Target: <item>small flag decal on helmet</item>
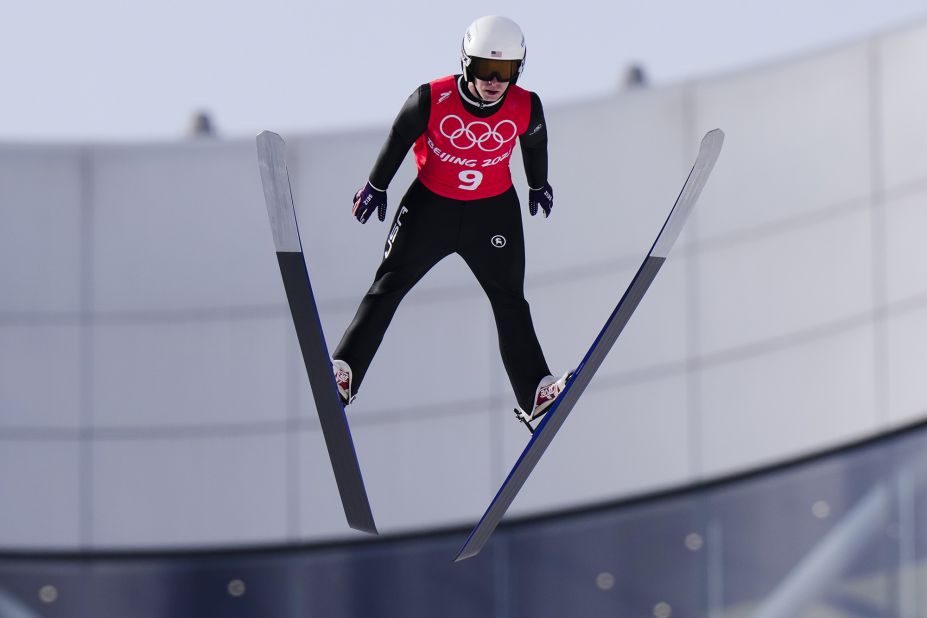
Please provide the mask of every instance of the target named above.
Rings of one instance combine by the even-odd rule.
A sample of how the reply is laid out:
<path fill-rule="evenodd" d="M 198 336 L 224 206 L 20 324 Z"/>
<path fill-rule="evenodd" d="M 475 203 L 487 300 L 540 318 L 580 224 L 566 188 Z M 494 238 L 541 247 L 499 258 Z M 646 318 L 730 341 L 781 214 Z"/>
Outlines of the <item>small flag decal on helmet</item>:
<path fill-rule="evenodd" d="M 494 51 L 494 50 L 490 52 L 491 57 L 500 57 L 502 56 L 502 52 L 500 51 Z"/>

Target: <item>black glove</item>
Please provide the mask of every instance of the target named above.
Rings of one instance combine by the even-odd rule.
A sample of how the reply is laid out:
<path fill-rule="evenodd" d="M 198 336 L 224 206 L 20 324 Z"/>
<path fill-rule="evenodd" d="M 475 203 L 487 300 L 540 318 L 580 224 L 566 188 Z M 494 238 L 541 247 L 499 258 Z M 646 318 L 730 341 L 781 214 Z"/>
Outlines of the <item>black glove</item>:
<path fill-rule="evenodd" d="M 536 215 L 539 207 L 544 211 L 545 218 L 550 216 L 550 213 L 553 207 L 553 192 L 549 183 L 545 182 L 544 186 L 539 189 L 534 189 L 529 187 L 529 211 L 532 216 Z"/>
<path fill-rule="evenodd" d="M 358 221 L 364 224 L 375 210 L 380 221 L 384 221 L 387 207 L 387 195 L 386 191 L 377 189 L 368 182 L 354 195 L 353 204 L 353 214 Z"/>

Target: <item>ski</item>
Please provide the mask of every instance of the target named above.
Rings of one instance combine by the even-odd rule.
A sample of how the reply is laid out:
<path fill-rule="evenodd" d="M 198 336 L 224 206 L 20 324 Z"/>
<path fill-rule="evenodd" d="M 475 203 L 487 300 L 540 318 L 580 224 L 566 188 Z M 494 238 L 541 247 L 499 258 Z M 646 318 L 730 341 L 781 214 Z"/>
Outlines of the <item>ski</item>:
<path fill-rule="evenodd" d="M 707 133 L 702 139 L 696 160 L 676 201 L 648 254 L 609 318 L 583 359 L 568 380 L 563 391 L 541 420 L 528 443 L 496 495 L 455 558 L 456 562 L 475 556 L 484 546 L 568 415 L 602 363 L 659 271 L 699 196 L 721 151 L 724 135 L 719 128 Z"/>
<path fill-rule="evenodd" d="M 278 134 L 264 130 L 257 138 L 257 151 L 262 184 L 279 267 L 321 426 L 347 521 L 351 528 L 373 534 L 377 533 L 345 412 L 334 379 L 331 363 L 300 240 L 285 156 L 285 142 Z"/>

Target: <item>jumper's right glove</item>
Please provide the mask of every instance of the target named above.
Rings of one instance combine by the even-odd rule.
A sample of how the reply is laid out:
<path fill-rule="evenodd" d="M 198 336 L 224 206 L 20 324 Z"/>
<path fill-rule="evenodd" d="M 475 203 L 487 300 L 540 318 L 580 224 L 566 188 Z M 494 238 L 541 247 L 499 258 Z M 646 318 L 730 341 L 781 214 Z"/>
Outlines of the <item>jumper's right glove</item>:
<path fill-rule="evenodd" d="M 372 186 L 369 181 L 361 189 L 356 192 L 353 201 L 353 214 L 360 223 L 364 224 L 375 210 L 380 221 L 384 221 L 387 207 L 387 194 L 385 190 L 380 190 Z"/>
<path fill-rule="evenodd" d="M 549 183 L 545 182 L 544 187 L 537 189 L 529 188 L 529 211 L 532 216 L 536 215 L 539 207 L 544 211 L 545 218 L 550 216 L 553 205 L 553 192 Z"/>

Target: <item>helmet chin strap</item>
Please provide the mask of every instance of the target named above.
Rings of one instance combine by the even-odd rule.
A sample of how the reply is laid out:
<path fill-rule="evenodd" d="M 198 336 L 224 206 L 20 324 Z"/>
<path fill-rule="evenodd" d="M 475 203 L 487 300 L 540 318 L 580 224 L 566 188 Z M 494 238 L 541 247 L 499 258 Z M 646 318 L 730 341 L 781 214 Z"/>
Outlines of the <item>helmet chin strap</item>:
<path fill-rule="evenodd" d="M 480 94 L 477 86 L 476 86 L 475 79 L 472 81 L 468 81 L 468 86 L 468 91 L 476 97 L 480 101 L 481 105 L 486 102 Z M 471 89 L 469 85 L 473 85 Z"/>
<path fill-rule="evenodd" d="M 468 94 L 475 98 L 481 109 L 486 102 L 479 93 L 479 91 L 475 83 L 475 79 L 476 79 L 468 69 L 467 65 L 462 62 L 461 66 L 463 74 L 462 77 L 464 82 L 467 86 L 466 87 Z"/>

